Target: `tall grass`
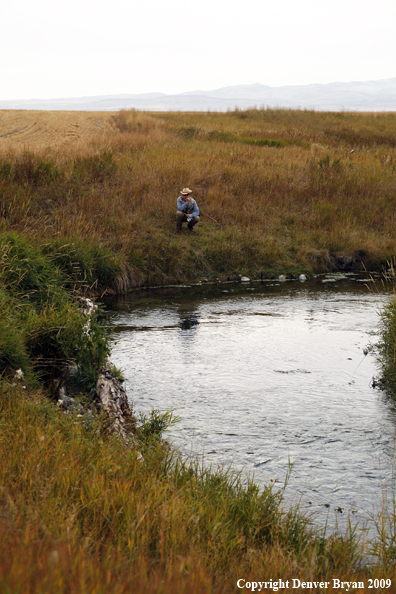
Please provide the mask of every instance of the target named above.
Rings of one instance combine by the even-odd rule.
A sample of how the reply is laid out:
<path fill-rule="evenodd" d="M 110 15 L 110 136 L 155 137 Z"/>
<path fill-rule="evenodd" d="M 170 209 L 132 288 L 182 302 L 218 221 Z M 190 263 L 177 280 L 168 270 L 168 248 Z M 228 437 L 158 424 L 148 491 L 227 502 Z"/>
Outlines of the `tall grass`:
<path fill-rule="evenodd" d="M 350 581 L 372 577 L 394 578 L 394 569 L 387 567 L 363 568 L 359 562 L 360 548 L 351 536 L 326 538 L 314 534 L 306 519 L 295 509 L 282 509 L 282 492 L 266 487 L 262 491 L 251 481 L 243 482 L 240 476 L 223 469 L 208 469 L 197 461 L 182 459 L 178 453 L 161 442 L 148 442 L 142 451 L 143 458 L 114 439 L 104 439 L 95 421 L 75 418 L 73 422 L 38 394 L 34 396 L 16 387 L 8 387 L 3 383 L 0 389 L 0 441 L 4 455 L 0 457 L 0 497 L 2 513 L 0 519 L 0 584 L 5 592 L 47 593 L 78 592 L 228 592 L 236 590 L 236 581 L 240 578 L 258 580 L 279 579 L 324 580 L 336 577 Z"/>
<path fill-rule="evenodd" d="M 48 142 L 48 150 L 41 144 L 36 149 L 33 141 L 28 152 L 10 141 L 2 155 L 0 171 L 0 195 L 1 229 L 16 229 L 54 253 L 65 244 L 85 250 L 78 280 L 91 284 L 95 275 L 89 275 L 101 258 L 110 271 L 98 282 L 97 291 L 118 291 L 142 284 L 154 284 L 213 277 L 229 278 L 242 271 L 255 277 L 288 272 L 381 267 L 396 251 L 394 208 L 396 201 L 396 115 L 392 114 L 323 113 L 267 109 L 216 113 L 140 113 L 133 110 L 101 115 L 107 132 L 95 137 L 87 136 L 85 142 L 66 146 Z M 176 236 L 174 219 L 177 193 L 187 185 L 191 186 L 203 216 L 195 237 Z M 58 114 L 59 127 L 70 114 Z"/>
<path fill-rule="evenodd" d="M 55 395 L 68 376 L 71 366 L 77 366 L 76 378 L 81 380 L 81 388 L 87 391 L 92 391 L 96 383 L 98 370 L 109 352 L 109 338 L 100 326 L 94 314 L 89 329 L 87 329 L 87 318 L 80 309 L 77 301 L 67 289 L 74 279 L 67 276 L 67 269 L 62 271 L 56 264 L 58 258 L 48 256 L 40 248 L 32 246 L 25 236 L 13 232 L 1 235 L 0 242 L 0 374 L 11 378 L 17 369 L 21 369 L 27 381 L 37 385 L 42 384 L 50 388 Z"/>
<path fill-rule="evenodd" d="M 394 294 L 389 301 L 384 307 L 381 312 L 380 321 L 380 340 L 376 346 L 377 360 L 379 365 L 380 375 L 375 381 L 378 386 L 395 398 L 396 396 L 396 297 Z"/>

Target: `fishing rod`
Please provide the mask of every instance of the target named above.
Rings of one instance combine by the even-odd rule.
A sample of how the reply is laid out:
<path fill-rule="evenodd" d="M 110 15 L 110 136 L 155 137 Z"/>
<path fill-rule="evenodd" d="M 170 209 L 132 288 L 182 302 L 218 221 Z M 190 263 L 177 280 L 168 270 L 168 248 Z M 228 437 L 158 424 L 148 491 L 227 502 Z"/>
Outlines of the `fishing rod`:
<path fill-rule="evenodd" d="M 206 213 L 201 212 L 201 215 L 205 217 L 207 217 L 213 221 L 217 224 L 221 226 L 223 225 L 220 223 L 214 218 Z"/>

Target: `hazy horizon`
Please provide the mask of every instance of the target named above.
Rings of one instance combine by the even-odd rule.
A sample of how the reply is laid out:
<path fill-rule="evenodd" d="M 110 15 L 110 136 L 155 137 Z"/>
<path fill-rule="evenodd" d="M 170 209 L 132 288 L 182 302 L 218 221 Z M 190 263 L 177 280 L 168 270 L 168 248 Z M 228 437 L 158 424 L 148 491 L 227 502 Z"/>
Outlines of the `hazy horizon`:
<path fill-rule="evenodd" d="M 279 89 L 286 88 L 322 86 L 337 85 L 343 85 L 364 84 L 386 82 L 396 80 L 396 71 L 394 76 L 382 79 L 341 81 L 340 80 L 323 83 L 313 82 L 305 84 L 296 84 L 270 85 L 261 82 L 257 82 L 242 84 L 237 83 L 209 89 L 198 88 L 194 89 L 186 89 L 177 93 L 167 93 L 159 89 L 156 91 L 145 91 L 138 93 L 120 92 L 122 93 L 110 93 L 95 95 L 89 95 L 54 97 L 41 97 L 37 96 L 28 98 L 14 97 L 7 100 L 12 101 L 31 101 L 38 100 L 42 101 L 59 100 L 63 99 L 68 100 L 98 97 L 124 97 L 140 95 L 144 96 L 155 95 L 165 95 L 169 96 L 176 95 L 182 95 L 194 93 L 209 93 L 226 89 L 240 87 L 253 87 L 257 86 L 266 87 L 270 89 Z"/>
<path fill-rule="evenodd" d="M 113 0 L 111 6 L 104 0 L 72 0 L 66 5 L 40 0 L 33 3 L 21 0 L 17 3 L 3 3 L 0 8 L 1 21 L 6 24 L 0 40 L 0 50 L 5 58 L 0 67 L 0 100 L 84 97 L 157 92 L 172 94 L 250 84 L 255 81 L 274 87 L 343 82 L 380 80 L 395 77 L 396 50 L 393 38 L 396 19 L 396 3 L 392 0 L 378 0 L 374 10 L 371 0 L 335 0 L 330 4 L 322 4 L 312 0 L 283 0 L 277 3 L 267 0 L 247 0 L 243 5 L 222 0 L 202 0 L 198 11 L 195 4 L 179 0 L 170 0 L 166 3 L 156 0 L 132 4 L 124 0 Z"/>
<path fill-rule="evenodd" d="M 314 109 L 324 111 L 396 111 L 396 77 L 374 81 L 354 81 L 349 83 L 339 82 L 323 84 L 270 86 L 259 83 L 244 85 L 233 85 L 210 90 L 185 91 L 179 94 L 167 94 L 160 91 L 138 94 L 113 94 L 92 96 L 21 100 L 0 100 L 0 109 L 9 109 L 85 111 L 116 111 L 122 109 L 136 109 L 150 111 L 226 111 L 238 108 L 243 109 L 268 107 L 272 108 L 276 107 L 291 109 Z"/>

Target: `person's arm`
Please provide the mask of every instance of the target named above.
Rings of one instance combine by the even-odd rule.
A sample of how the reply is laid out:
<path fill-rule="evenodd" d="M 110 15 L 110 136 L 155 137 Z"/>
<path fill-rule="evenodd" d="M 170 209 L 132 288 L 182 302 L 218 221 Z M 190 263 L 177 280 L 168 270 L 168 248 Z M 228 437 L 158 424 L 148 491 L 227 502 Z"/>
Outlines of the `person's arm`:
<path fill-rule="evenodd" d="M 189 202 L 185 202 L 182 197 L 178 197 L 177 202 L 177 210 L 183 212 L 186 210 L 188 203 Z"/>
<path fill-rule="evenodd" d="M 192 213 L 190 213 L 191 218 L 196 218 L 194 217 L 199 216 L 199 212 L 200 212 L 196 202 L 195 200 L 193 201 L 194 205 L 194 209 Z"/>

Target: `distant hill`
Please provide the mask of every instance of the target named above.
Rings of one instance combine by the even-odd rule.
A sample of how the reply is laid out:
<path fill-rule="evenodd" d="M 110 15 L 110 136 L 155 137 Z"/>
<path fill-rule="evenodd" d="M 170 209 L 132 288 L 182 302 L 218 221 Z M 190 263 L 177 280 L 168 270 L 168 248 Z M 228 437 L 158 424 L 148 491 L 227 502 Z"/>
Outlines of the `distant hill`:
<path fill-rule="evenodd" d="M 132 95 L 125 94 L 75 98 L 16 100 L 0 101 L 0 109 L 67 110 L 90 111 L 113 111 L 134 108 L 141 110 L 162 111 L 224 111 L 238 107 L 242 109 L 265 106 L 298 109 L 310 109 L 334 111 L 396 111 L 396 77 L 377 81 L 319 84 L 273 87 L 261 84 L 239 85 L 226 87 L 209 91 L 200 90 L 171 95 L 158 92 Z"/>

